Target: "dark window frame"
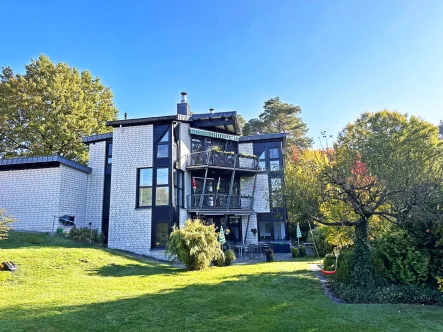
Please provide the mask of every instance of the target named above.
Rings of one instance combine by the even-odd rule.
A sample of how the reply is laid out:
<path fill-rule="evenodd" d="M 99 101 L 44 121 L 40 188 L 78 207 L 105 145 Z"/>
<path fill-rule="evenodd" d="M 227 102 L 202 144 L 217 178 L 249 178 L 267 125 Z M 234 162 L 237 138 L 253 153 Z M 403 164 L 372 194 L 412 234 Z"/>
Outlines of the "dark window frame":
<path fill-rule="evenodd" d="M 184 171 L 175 168 L 174 173 L 174 204 L 176 207 L 183 208 L 185 207 L 184 198 L 184 175 L 185 175 Z"/>
<path fill-rule="evenodd" d="M 170 141 L 170 129 L 168 126 L 168 128 L 161 137 L 159 141 L 157 142 L 156 147 L 156 158 L 161 159 L 169 158 L 169 153 L 170 147 L 169 149 Z M 166 146 L 167 154 L 168 155 L 160 157 L 159 154 L 159 147 L 161 146 Z M 162 141 L 166 136 L 167 140 L 163 142 Z"/>
<path fill-rule="evenodd" d="M 142 168 L 137 168 L 137 174 L 136 193 L 136 208 L 152 208 L 153 204 L 153 199 L 152 201 L 153 195 L 153 187 L 154 189 L 153 182 L 153 168 L 151 167 L 140 167 Z M 151 188 L 151 200 L 150 205 L 140 205 L 140 189 L 144 189 L 142 188 Z M 141 170 L 145 170 L 143 169 L 150 169 L 151 171 L 151 185 L 149 186 L 141 186 L 140 183 L 140 176 Z"/>
<path fill-rule="evenodd" d="M 166 206 L 170 205 L 170 191 L 169 193 L 170 187 L 170 178 L 169 167 L 157 167 L 155 171 L 155 206 Z M 157 201 L 158 197 L 157 192 L 158 194 L 157 189 L 159 189 L 160 188 L 167 188 L 168 192 L 167 193 L 167 200 L 166 204 L 158 204 Z M 168 180 L 166 184 L 158 184 L 158 171 L 163 169 L 167 170 L 167 180 Z"/>

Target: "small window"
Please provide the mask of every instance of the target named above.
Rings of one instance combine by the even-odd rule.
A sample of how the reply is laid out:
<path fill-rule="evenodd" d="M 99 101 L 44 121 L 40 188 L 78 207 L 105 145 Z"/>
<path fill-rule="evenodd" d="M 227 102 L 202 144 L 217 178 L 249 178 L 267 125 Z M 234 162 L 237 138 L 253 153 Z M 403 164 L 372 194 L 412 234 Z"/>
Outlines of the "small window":
<path fill-rule="evenodd" d="M 167 186 L 163 187 L 157 187 L 156 190 L 156 204 L 157 206 L 164 205 L 169 205 L 169 187 Z"/>
<path fill-rule="evenodd" d="M 138 169 L 138 173 L 137 194 L 138 196 L 137 207 L 143 207 L 152 206 L 152 168 L 144 168 Z"/>
<path fill-rule="evenodd" d="M 166 246 L 167 240 L 168 242 L 169 232 L 169 223 L 165 222 L 160 222 L 155 224 L 155 246 L 160 247 Z"/>
<path fill-rule="evenodd" d="M 259 166 L 260 170 L 265 170 L 266 168 L 266 164 L 265 149 L 259 157 Z"/>
<path fill-rule="evenodd" d="M 158 168 L 157 171 L 157 186 L 162 185 L 168 185 L 169 183 L 169 169 L 167 168 Z"/>
<path fill-rule="evenodd" d="M 108 142 L 107 145 L 107 161 L 106 159 L 107 165 L 111 165 L 112 163 L 112 148 L 113 144 Z"/>
<path fill-rule="evenodd" d="M 167 158 L 169 155 L 169 131 L 168 129 L 157 144 L 157 158 Z"/>

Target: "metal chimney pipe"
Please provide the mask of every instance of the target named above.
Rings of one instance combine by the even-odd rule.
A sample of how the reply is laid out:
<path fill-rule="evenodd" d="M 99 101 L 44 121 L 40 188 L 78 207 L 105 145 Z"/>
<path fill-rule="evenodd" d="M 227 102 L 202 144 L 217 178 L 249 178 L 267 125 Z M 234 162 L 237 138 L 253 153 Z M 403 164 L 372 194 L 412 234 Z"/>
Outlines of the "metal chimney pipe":
<path fill-rule="evenodd" d="M 181 102 L 182 103 L 187 103 L 187 93 L 185 92 L 181 92 L 181 97 L 182 95 Z"/>
<path fill-rule="evenodd" d="M 211 115 L 212 113 L 213 115 L 214 108 L 210 108 L 209 110 Z"/>
<path fill-rule="evenodd" d="M 124 119 L 127 120 L 128 118 L 128 114 L 126 111 L 124 114 Z"/>

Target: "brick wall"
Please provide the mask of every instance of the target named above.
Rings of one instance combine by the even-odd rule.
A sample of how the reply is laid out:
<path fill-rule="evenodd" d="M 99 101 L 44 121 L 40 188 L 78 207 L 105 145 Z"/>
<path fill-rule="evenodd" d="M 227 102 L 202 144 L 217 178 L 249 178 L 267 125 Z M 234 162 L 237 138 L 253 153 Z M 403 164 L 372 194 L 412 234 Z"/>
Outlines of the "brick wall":
<path fill-rule="evenodd" d="M 88 166 L 93 170 L 89 175 L 89 179 L 87 191 L 86 218 L 87 223 L 92 222 L 92 227 L 101 231 L 102 212 L 104 187 L 104 172 L 106 153 L 106 141 L 100 141 L 89 145 L 89 161 Z"/>
<path fill-rule="evenodd" d="M 110 216 L 109 227 L 108 246 L 112 248 L 129 251 L 139 254 L 149 255 L 150 250 L 151 232 L 151 222 L 152 212 L 150 208 L 136 209 L 136 188 L 137 168 L 149 167 L 153 166 L 153 125 L 145 125 L 143 126 L 136 126 L 115 128 L 113 132 L 113 158 L 110 205 Z"/>

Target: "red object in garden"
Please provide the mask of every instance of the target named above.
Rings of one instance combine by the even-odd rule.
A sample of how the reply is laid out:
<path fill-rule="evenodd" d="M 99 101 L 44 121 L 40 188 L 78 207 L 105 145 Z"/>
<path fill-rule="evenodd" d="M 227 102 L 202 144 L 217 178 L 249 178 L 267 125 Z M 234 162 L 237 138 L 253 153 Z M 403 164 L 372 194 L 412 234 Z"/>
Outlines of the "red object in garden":
<path fill-rule="evenodd" d="M 320 271 L 325 275 L 332 275 L 336 274 L 336 273 L 335 269 L 334 271 L 330 271 L 322 270 Z"/>

